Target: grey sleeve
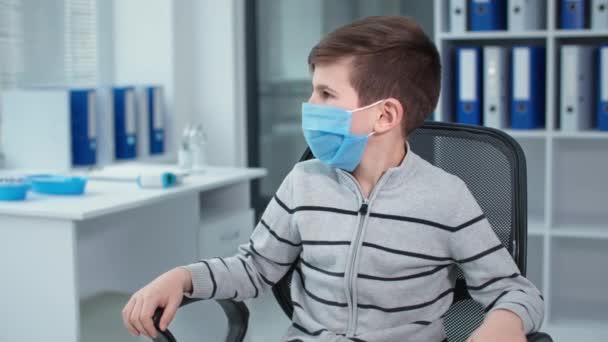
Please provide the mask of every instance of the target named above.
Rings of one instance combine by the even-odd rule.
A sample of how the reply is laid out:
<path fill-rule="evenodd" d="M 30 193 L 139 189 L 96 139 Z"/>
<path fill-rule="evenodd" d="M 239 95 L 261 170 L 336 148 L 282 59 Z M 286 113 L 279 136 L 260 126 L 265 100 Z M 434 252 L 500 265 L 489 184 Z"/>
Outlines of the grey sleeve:
<path fill-rule="evenodd" d="M 293 226 L 292 221 L 292 215 L 288 206 L 292 203 L 293 191 L 290 173 L 284 180 L 273 199 L 269 203 L 260 221 L 255 228 L 248 243 L 239 246 L 237 254 L 231 257 L 202 260 L 184 267 L 191 272 L 193 281 L 193 292 L 190 297 L 210 299 L 229 299 L 242 300 L 256 297 L 264 291 L 270 288 L 284 276 L 300 254 L 302 246 L 299 234 Z"/>
<path fill-rule="evenodd" d="M 450 252 L 463 272 L 466 280 L 468 290 L 472 297 L 485 308 L 486 313 L 499 309 L 506 309 L 516 314 L 522 319 L 526 334 L 539 331 L 544 317 L 544 308 L 542 296 L 539 291 L 530 281 L 520 274 L 520 271 L 508 251 L 502 245 L 475 199 L 463 182 L 461 188 L 458 209 L 455 215 L 463 218 L 469 218 L 473 223 L 460 230 L 453 232 L 450 241 Z"/>

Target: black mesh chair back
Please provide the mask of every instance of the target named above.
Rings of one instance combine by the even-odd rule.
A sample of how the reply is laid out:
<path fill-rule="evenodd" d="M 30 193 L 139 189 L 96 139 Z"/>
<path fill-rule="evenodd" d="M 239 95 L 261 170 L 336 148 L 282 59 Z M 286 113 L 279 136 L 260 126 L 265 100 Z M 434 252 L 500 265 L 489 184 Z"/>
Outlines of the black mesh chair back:
<path fill-rule="evenodd" d="M 509 251 L 520 269 L 521 274 L 525 275 L 526 267 L 527 208 L 526 199 L 526 167 L 524 154 L 517 142 L 503 132 L 489 128 L 445 123 L 428 122 L 416 130 L 409 140 L 411 150 L 432 164 L 459 177 L 465 182 L 483 210 L 500 240 Z M 444 324 L 448 341 L 453 342 L 465 341 L 481 323 L 485 314 L 484 309 L 468 295 L 462 274 L 459 270 L 454 303 L 446 314 Z M 273 287 L 273 292 L 282 309 L 291 319 L 293 312 L 290 294 L 291 271 Z M 300 160 L 315 158 L 308 149 Z"/>

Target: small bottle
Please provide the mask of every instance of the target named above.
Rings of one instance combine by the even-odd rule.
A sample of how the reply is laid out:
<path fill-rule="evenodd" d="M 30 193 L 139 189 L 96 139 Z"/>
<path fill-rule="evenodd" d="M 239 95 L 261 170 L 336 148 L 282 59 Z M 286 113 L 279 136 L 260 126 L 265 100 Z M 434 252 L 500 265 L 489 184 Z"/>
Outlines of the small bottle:
<path fill-rule="evenodd" d="M 192 151 L 189 146 L 186 142 L 182 142 L 178 151 L 178 165 L 180 169 L 185 170 L 191 170 L 192 168 Z"/>
<path fill-rule="evenodd" d="M 196 124 L 192 129 L 190 133 L 190 137 L 189 141 L 191 149 L 192 155 L 192 171 L 203 172 L 207 165 L 206 145 L 207 141 L 206 133 L 203 128 L 202 124 Z"/>

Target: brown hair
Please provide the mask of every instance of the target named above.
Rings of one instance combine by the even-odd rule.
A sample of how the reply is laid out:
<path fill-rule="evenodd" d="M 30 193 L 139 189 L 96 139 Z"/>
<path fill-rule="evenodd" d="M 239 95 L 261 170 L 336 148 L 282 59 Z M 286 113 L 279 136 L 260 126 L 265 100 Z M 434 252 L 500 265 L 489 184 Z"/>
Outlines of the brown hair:
<path fill-rule="evenodd" d="M 373 16 L 355 21 L 332 32 L 322 39 L 310 52 L 308 62 L 310 69 L 314 72 L 315 65 L 321 63 L 331 63 L 343 58 L 353 57 L 350 83 L 358 93 L 360 105 L 365 105 L 389 97 L 399 100 L 404 109 L 403 131 L 406 137 L 424 122 L 434 109 L 437 103 L 441 86 L 441 66 L 439 54 L 434 44 L 413 19 L 401 16 Z"/>

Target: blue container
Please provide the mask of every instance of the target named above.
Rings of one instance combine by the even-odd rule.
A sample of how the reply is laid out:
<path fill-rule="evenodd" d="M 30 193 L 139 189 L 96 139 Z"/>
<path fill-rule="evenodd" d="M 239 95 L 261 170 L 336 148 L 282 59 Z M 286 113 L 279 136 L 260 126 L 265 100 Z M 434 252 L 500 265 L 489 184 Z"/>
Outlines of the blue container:
<path fill-rule="evenodd" d="M 57 175 L 37 175 L 33 176 L 29 176 L 29 180 L 33 191 L 38 193 L 54 195 L 82 195 L 85 190 L 87 179 L 83 177 L 76 177 Z"/>
<path fill-rule="evenodd" d="M 0 201 L 22 201 L 26 199 L 27 193 L 29 189 L 29 185 L 22 180 L 6 180 L 0 179 Z"/>

